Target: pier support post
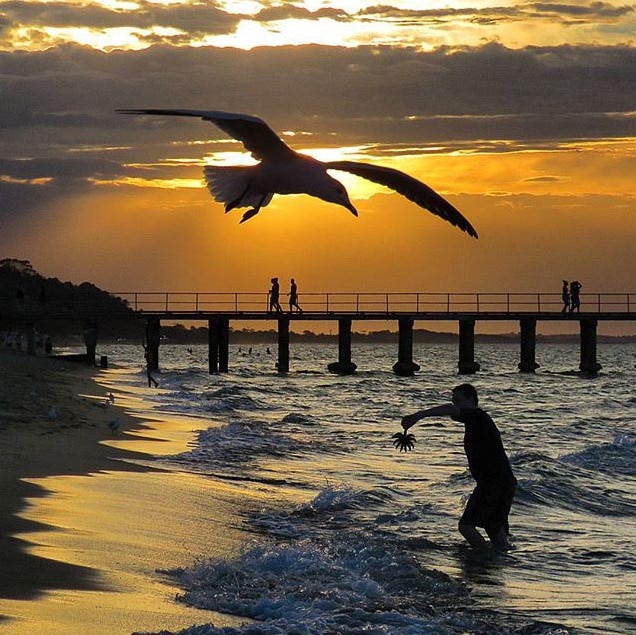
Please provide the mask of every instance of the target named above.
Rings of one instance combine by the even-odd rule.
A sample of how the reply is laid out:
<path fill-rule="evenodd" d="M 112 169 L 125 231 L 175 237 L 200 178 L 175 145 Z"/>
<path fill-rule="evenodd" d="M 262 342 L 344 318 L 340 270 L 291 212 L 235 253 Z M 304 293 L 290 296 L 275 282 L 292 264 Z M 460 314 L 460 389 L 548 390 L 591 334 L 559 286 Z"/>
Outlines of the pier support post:
<path fill-rule="evenodd" d="M 219 324 L 220 318 L 216 317 L 208 320 L 208 350 L 209 374 L 216 374 L 219 370 Z"/>
<path fill-rule="evenodd" d="M 596 356 L 597 332 L 597 320 L 593 319 L 580 320 L 580 370 L 582 374 L 588 377 L 593 377 L 597 376 L 598 372 L 602 367 L 597 361 Z"/>
<path fill-rule="evenodd" d="M 146 325 L 145 336 L 147 349 L 148 359 L 147 363 L 150 370 L 159 370 L 159 351 L 161 332 L 160 320 L 156 318 L 148 318 Z"/>
<path fill-rule="evenodd" d="M 338 361 L 328 364 L 328 371 L 343 375 L 353 375 L 357 367 L 351 360 L 351 344 L 352 322 L 351 318 L 342 318 L 338 320 Z"/>
<path fill-rule="evenodd" d="M 229 366 L 229 318 L 224 316 L 219 318 L 218 333 L 218 356 L 219 372 L 228 372 Z"/>
<path fill-rule="evenodd" d="M 420 366 L 413 362 L 413 330 L 414 320 L 411 318 L 401 318 L 398 322 L 399 333 L 398 348 L 398 360 L 392 367 L 395 374 L 402 376 L 413 376 L 415 372 L 420 370 Z"/>
<path fill-rule="evenodd" d="M 290 321 L 288 317 L 278 317 L 278 356 L 277 369 L 279 373 L 287 373 L 289 370 L 289 343 L 290 339 L 289 332 L 289 325 Z"/>
<path fill-rule="evenodd" d="M 522 318 L 520 321 L 520 361 L 518 365 L 520 372 L 533 373 L 540 366 L 536 361 L 536 319 L 532 318 Z"/>
<path fill-rule="evenodd" d="M 94 319 L 90 319 L 85 322 L 83 336 L 86 348 L 86 361 L 88 366 L 95 366 L 96 358 L 96 348 L 98 336 L 97 321 Z"/>
<path fill-rule="evenodd" d="M 480 370 L 480 364 L 474 361 L 474 339 L 475 319 L 463 319 L 459 321 L 459 357 L 458 368 L 459 374 L 473 374 Z"/>

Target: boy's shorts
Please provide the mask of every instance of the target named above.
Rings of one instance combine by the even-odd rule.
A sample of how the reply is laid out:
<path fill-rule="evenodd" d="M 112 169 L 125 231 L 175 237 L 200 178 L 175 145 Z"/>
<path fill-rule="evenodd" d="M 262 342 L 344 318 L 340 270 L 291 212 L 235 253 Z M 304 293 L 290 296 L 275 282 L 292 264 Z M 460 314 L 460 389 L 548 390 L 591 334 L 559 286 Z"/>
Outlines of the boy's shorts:
<path fill-rule="evenodd" d="M 508 517 L 514 496 L 516 481 L 511 482 L 501 481 L 485 481 L 477 484 L 467 503 L 459 524 L 465 524 L 484 528 L 490 539 L 493 541 L 503 526 L 507 536 L 509 530 Z"/>

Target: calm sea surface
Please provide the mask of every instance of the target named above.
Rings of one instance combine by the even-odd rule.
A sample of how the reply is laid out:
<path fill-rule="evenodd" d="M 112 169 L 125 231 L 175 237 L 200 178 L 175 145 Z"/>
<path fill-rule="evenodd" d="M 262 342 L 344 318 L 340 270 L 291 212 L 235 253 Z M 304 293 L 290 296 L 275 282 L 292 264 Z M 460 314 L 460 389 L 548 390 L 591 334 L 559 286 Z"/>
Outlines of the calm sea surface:
<path fill-rule="evenodd" d="M 183 600 L 196 606 L 258 620 L 243 629 L 223 629 L 207 624 L 181 632 L 191 634 L 450 634 L 634 634 L 636 624 L 636 348 L 622 345 L 599 345 L 598 357 L 604 368 L 598 379 L 584 379 L 571 372 L 579 366 L 577 345 L 543 345 L 536 352 L 541 368 L 534 376 L 517 372 L 518 346 L 478 345 L 477 358 L 483 369 L 473 377 L 457 377 L 457 346 L 435 345 L 415 346 L 414 358 L 423 367 L 415 378 L 397 378 L 390 369 L 397 356 L 396 346 L 365 344 L 352 349 L 358 372 L 349 378 L 330 375 L 325 366 L 337 358 L 337 346 L 292 345 L 291 373 L 280 377 L 275 372 L 275 346 L 230 347 L 230 374 L 207 375 L 207 347 L 161 345 L 160 389 L 147 391 L 147 407 L 163 415 L 177 414 L 199 419 L 201 428 L 188 453 L 155 459 L 169 469 L 190 471 L 269 492 L 267 505 L 247 506 L 240 522 L 246 533 L 246 551 L 233 561 L 206 560 L 206 554 L 170 573 L 184 590 Z M 449 401 L 451 388 L 467 378 L 480 390 L 481 404 L 497 423 L 520 485 L 510 519 L 515 550 L 505 555 L 479 556 L 464 546 L 455 526 L 473 486 L 462 449 L 462 425 L 443 419 L 443 428 L 414 428 L 417 442 L 414 452 L 400 454 L 390 443 L 403 414 Z M 120 390 L 145 384 L 142 347 L 114 346 L 99 348 L 119 369 L 111 372 Z"/>

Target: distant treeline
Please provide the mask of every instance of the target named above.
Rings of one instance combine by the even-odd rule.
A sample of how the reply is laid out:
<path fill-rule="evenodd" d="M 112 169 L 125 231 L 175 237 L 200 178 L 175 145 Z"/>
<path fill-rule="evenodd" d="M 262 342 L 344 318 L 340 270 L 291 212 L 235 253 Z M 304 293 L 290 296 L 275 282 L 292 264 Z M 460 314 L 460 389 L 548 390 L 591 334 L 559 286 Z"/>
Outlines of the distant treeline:
<path fill-rule="evenodd" d="M 81 337 L 83 330 L 91 323 L 97 322 L 100 339 L 121 337 L 141 341 L 145 326 L 143 320 L 135 319 L 133 312 L 124 301 L 100 289 L 88 281 L 77 285 L 54 278 L 45 278 L 36 271 L 28 260 L 8 258 L 0 260 L 0 331 L 23 331 L 32 324 L 38 332 L 47 334 L 57 339 Z M 108 320 L 99 319 L 102 315 L 116 316 L 120 318 Z"/>

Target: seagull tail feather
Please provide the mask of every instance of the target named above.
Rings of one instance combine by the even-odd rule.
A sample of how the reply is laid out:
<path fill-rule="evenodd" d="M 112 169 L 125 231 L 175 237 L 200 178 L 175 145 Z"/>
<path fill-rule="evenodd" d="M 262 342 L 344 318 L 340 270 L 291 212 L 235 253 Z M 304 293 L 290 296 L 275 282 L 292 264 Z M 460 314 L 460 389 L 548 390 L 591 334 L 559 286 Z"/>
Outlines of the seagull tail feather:
<path fill-rule="evenodd" d="M 205 166 L 204 171 L 204 176 L 207 187 L 215 201 L 224 203 L 226 213 L 236 208 L 255 206 L 263 207 L 271 201 L 273 194 L 265 194 L 255 187 L 253 180 L 253 174 L 254 166 Z"/>

